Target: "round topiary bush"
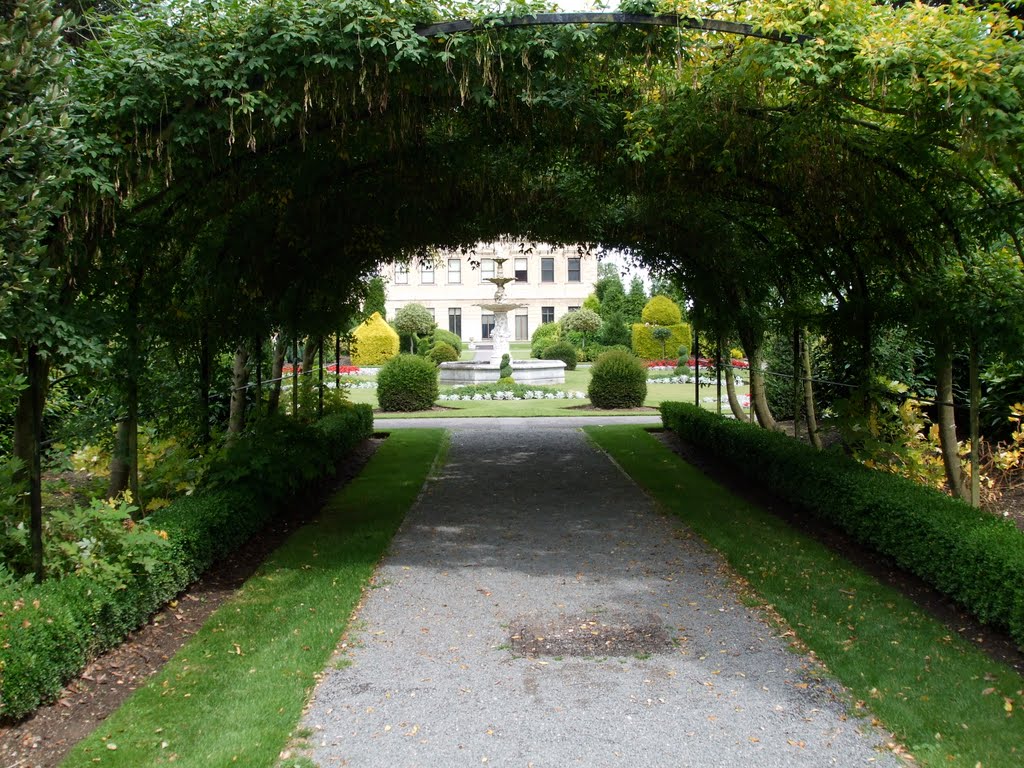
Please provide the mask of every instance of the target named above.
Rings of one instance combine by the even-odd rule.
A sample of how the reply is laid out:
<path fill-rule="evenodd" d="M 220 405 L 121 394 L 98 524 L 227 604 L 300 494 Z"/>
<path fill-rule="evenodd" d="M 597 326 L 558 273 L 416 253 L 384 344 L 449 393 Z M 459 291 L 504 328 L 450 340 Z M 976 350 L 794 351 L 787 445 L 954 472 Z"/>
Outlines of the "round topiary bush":
<path fill-rule="evenodd" d="M 575 370 L 577 362 L 577 356 L 575 348 L 567 342 L 563 341 L 559 341 L 547 347 L 543 354 L 543 359 L 551 360 L 558 359 L 566 363 L 566 370 Z"/>
<path fill-rule="evenodd" d="M 427 359 L 416 355 L 402 354 L 393 358 L 382 367 L 377 377 L 377 395 L 380 408 L 385 411 L 413 411 L 430 409 L 439 395 L 438 370 L 435 364 Z"/>
<path fill-rule="evenodd" d="M 642 322 L 649 325 L 666 326 L 676 325 L 682 323 L 681 311 L 678 305 L 666 296 L 662 295 L 656 295 L 649 300 L 642 311 Z"/>
<path fill-rule="evenodd" d="M 591 369 L 591 380 L 587 390 L 588 397 L 594 406 L 607 409 L 630 408 L 642 406 L 647 394 L 647 372 L 642 362 L 632 354 L 621 350 L 611 350 L 601 355 L 594 363 Z"/>
<path fill-rule="evenodd" d="M 453 347 L 445 341 L 440 341 L 435 343 L 429 352 L 428 357 L 437 365 L 443 362 L 449 362 L 458 360 L 460 356 L 459 352 Z"/>
<path fill-rule="evenodd" d="M 435 328 L 432 335 L 435 343 L 442 342 L 446 342 L 456 350 L 461 355 L 463 348 L 461 337 L 449 331 L 442 328 Z"/>

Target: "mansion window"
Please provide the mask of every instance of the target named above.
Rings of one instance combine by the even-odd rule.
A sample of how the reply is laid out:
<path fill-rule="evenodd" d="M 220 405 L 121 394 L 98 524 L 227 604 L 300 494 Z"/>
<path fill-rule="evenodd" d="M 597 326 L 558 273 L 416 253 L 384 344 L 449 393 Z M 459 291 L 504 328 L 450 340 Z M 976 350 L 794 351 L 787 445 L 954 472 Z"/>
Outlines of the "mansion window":
<path fill-rule="evenodd" d="M 515 316 L 515 339 L 520 341 L 529 339 L 528 316 L 524 314 Z"/>
<path fill-rule="evenodd" d="M 568 264 L 567 278 L 569 282 L 581 282 L 581 259 L 577 257 L 575 258 L 570 258 L 567 260 Z"/>
<path fill-rule="evenodd" d="M 493 314 L 485 314 L 487 313 L 481 315 L 481 339 L 487 339 L 491 338 L 495 323 L 495 319 Z"/>
<path fill-rule="evenodd" d="M 495 266 L 494 259 L 482 259 L 480 263 L 481 282 L 485 281 L 489 278 L 495 278 Z"/>
<path fill-rule="evenodd" d="M 553 306 L 541 306 L 541 319 L 542 323 L 549 323 L 554 322 L 554 312 L 555 310 Z"/>
<path fill-rule="evenodd" d="M 431 263 L 423 263 L 421 266 L 421 284 L 428 285 L 434 284 L 434 265 Z"/>
<path fill-rule="evenodd" d="M 541 258 L 541 281 L 546 283 L 550 282 L 554 282 L 554 258 Z"/>
<path fill-rule="evenodd" d="M 402 264 L 396 264 L 395 269 L 394 282 L 397 284 L 407 284 L 409 272 L 408 265 Z"/>
<path fill-rule="evenodd" d="M 448 330 L 461 338 L 462 332 L 461 320 L 462 310 L 458 307 L 453 307 L 448 309 Z"/>
<path fill-rule="evenodd" d="M 514 262 L 514 275 L 517 282 L 528 282 L 528 258 L 516 258 Z"/>
<path fill-rule="evenodd" d="M 461 284 L 461 260 L 456 258 L 457 259 L 448 259 L 448 284 Z"/>

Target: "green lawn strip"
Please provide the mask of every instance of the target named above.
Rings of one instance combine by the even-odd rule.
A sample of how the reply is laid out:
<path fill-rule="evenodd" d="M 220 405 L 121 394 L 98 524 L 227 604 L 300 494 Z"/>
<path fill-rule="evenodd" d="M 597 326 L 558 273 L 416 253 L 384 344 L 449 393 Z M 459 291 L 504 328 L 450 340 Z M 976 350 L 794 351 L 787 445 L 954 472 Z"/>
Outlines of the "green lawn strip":
<path fill-rule="evenodd" d="M 300 716 L 310 690 L 337 643 L 369 577 L 404 516 L 416 498 L 443 445 L 445 432 L 438 430 L 397 431 L 383 443 L 361 474 L 328 500 L 319 519 L 299 530 L 249 579 L 237 595 L 224 604 L 151 682 L 138 691 L 66 758 L 62 766 L 146 766 L 172 764 L 179 766 L 273 766 Z"/>
<path fill-rule="evenodd" d="M 894 732 L 923 766 L 1024 766 L 1024 682 L 1013 669 L 996 662 L 916 607 L 911 601 L 769 513 L 732 495 L 636 426 L 586 427 L 591 438 L 664 508 L 680 518 L 723 555 L 763 599 L 780 614 L 850 692 Z"/>

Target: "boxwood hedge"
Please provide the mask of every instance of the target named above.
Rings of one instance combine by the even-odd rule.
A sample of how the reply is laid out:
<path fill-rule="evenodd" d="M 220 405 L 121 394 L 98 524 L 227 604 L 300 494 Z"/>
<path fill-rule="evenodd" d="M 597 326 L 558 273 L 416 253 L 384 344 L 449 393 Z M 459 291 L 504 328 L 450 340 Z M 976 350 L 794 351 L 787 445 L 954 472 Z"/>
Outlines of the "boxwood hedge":
<path fill-rule="evenodd" d="M 358 405 L 330 415 L 310 427 L 284 417 L 266 418 L 230 446 L 209 472 L 210 482 L 191 496 L 184 497 L 151 515 L 143 524 L 167 532 L 169 545 L 151 571 L 130 579 L 124 588 L 115 590 L 86 575 L 78 574 L 36 585 L 0 590 L 0 719 L 20 718 L 50 699 L 97 654 L 113 646 L 202 574 L 210 565 L 234 551 L 278 513 L 286 509 L 288 498 L 331 474 L 338 463 L 353 447 L 373 433 L 372 409 L 366 405 Z"/>
<path fill-rule="evenodd" d="M 982 621 L 1008 630 L 1018 644 L 1024 647 L 1024 536 L 1008 521 L 986 514 L 942 493 L 897 476 L 870 469 L 838 452 L 820 452 L 787 436 L 723 418 L 691 405 L 680 403 L 662 403 L 661 412 L 664 426 L 742 474 L 802 509 L 840 527 L 858 541 L 878 551 L 963 605 Z"/>

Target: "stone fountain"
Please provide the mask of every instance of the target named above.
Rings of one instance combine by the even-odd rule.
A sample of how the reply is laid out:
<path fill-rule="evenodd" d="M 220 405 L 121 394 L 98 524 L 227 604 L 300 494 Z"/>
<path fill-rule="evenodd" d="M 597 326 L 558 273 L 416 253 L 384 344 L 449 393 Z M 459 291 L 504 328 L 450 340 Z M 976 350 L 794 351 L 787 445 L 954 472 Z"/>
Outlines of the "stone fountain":
<path fill-rule="evenodd" d="M 527 305 L 505 302 L 505 287 L 507 283 L 516 281 L 514 277 L 503 277 L 503 265 L 507 259 L 501 258 L 492 260 L 496 266 L 495 277 L 484 279 L 496 286 L 493 302 L 476 305 L 494 315 L 494 325 L 491 335 L 491 340 L 493 345 L 490 363 L 499 365 L 503 355 L 510 353 L 510 347 L 511 333 L 508 321 L 508 311 L 515 309 L 525 308 Z"/>
<path fill-rule="evenodd" d="M 478 360 L 466 362 L 445 362 L 440 365 L 440 383 L 450 385 L 495 382 L 499 379 L 500 364 L 503 356 L 510 353 L 510 342 L 512 335 L 508 320 L 508 311 L 524 308 L 528 305 L 512 303 L 505 300 L 505 286 L 516 278 L 503 276 L 503 265 L 507 259 L 493 259 L 496 266 L 495 276 L 484 280 L 496 285 L 493 302 L 477 304 L 482 309 L 494 315 L 494 326 L 491 334 L 492 348 L 490 359 L 486 361 Z M 513 369 L 513 379 L 519 384 L 535 384 L 564 383 L 565 362 L 559 360 L 512 360 L 511 364 Z"/>

